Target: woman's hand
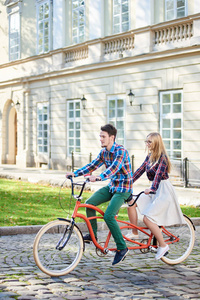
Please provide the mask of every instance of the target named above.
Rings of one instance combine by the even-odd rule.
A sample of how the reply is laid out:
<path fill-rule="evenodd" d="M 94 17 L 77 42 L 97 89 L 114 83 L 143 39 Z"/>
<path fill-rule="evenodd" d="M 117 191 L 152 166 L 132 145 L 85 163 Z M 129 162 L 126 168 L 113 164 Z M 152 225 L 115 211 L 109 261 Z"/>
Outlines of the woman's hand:
<path fill-rule="evenodd" d="M 145 189 L 144 192 L 146 195 L 149 195 L 151 191 L 151 189 Z"/>

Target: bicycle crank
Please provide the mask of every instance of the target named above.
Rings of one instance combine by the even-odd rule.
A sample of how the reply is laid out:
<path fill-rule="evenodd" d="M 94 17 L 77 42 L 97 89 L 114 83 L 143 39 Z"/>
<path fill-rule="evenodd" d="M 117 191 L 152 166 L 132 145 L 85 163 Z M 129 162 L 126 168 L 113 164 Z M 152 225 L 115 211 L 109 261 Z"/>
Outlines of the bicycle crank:
<path fill-rule="evenodd" d="M 139 250 L 143 253 L 148 253 L 149 252 L 149 248 L 144 248 Z M 140 242 L 143 244 L 147 244 L 148 243 L 148 239 L 144 239 Z"/>
<path fill-rule="evenodd" d="M 106 247 L 106 250 L 105 248 L 103 253 L 99 248 L 96 247 L 96 253 L 99 257 L 103 257 L 109 254 L 116 255 L 115 254 L 113 251 L 114 254 L 112 254 L 112 251 L 109 251 Z M 103 247 L 105 243 L 104 242 L 100 242 L 99 245 L 101 245 L 102 243 L 102 247 Z"/>

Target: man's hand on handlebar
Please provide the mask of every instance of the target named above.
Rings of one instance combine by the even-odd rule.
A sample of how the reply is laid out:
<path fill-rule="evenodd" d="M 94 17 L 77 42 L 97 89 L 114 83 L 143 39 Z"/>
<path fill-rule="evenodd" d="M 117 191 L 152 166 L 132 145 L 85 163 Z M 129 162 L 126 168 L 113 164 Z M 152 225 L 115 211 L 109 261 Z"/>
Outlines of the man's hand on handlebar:
<path fill-rule="evenodd" d="M 101 177 L 99 176 L 89 175 L 86 177 L 84 177 L 88 179 L 88 181 L 93 182 L 97 181 L 101 181 Z M 73 177 L 75 176 L 73 172 L 67 172 L 66 174 L 66 178 Z"/>
<path fill-rule="evenodd" d="M 101 177 L 92 175 L 88 177 L 88 178 L 90 182 L 101 181 Z"/>
<path fill-rule="evenodd" d="M 66 178 L 68 178 L 70 176 L 74 177 L 74 173 L 72 172 L 67 172 L 66 174 Z"/>

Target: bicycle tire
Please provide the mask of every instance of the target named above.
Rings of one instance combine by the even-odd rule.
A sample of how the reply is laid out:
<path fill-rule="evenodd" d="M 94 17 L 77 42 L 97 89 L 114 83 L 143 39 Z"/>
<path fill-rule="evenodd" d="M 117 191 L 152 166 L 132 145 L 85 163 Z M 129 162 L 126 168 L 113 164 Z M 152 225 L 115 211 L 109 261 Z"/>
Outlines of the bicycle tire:
<path fill-rule="evenodd" d="M 179 238 L 179 242 L 175 241 L 169 244 L 169 251 L 167 255 L 162 257 L 161 260 L 167 264 L 172 265 L 178 264 L 184 261 L 190 254 L 194 246 L 195 238 L 195 230 L 192 222 L 185 214 L 184 217 L 186 224 L 171 226 L 165 226 L 164 228 L 170 232 L 173 235 Z M 169 238 L 169 237 L 165 232 L 165 230 L 163 230 L 163 236 L 166 241 L 166 243 Z M 170 239 L 173 239 L 172 235 Z"/>
<path fill-rule="evenodd" d="M 62 276 L 67 274 L 71 272 L 77 266 L 81 259 L 84 251 L 84 245 L 82 233 L 76 225 L 74 225 L 70 238 L 65 247 L 61 250 L 57 250 L 56 246 L 61 238 L 66 227 L 71 225 L 71 222 L 67 220 L 55 220 L 43 226 L 38 233 L 35 238 L 33 246 L 33 253 L 35 262 L 39 269 L 43 272 L 51 276 Z M 67 232 L 65 240 L 69 234 L 69 232 Z"/>

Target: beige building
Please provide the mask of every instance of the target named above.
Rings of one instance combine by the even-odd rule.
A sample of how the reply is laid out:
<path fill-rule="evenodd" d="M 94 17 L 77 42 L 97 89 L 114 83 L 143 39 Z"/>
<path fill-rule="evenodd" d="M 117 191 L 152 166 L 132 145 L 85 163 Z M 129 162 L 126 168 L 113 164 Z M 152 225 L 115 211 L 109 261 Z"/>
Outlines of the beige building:
<path fill-rule="evenodd" d="M 118 130 L 118 142 L 123 143 L 134 158 L 134 168 L 138 167 L 145 157 L 144 140 L 147 134 L 153 131 L 159 131 L 162 135 L 170 157 L 181 163 L 187 157 L 197 171 L 200 167 L 200 9 L 199 0 L 84 0 L 0 0 L 0 145 L 0 158 L 2 164 L 14 164 L 25 167 L 35 166 L 40 167 L 45 166 L 55 169 L 70 169 L 72 165 L 72 152 L 80 166 L 96 155 L 100 150 L 99 135 L 100 126 L 109 122 L 115 124 Z"/>

